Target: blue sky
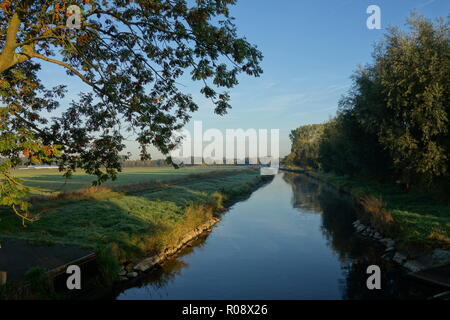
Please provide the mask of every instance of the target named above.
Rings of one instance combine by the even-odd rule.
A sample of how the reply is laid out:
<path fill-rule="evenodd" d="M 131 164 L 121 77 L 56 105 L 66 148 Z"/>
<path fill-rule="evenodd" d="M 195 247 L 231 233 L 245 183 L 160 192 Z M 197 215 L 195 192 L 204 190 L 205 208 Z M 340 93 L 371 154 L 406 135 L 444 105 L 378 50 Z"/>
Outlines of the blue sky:
<path fill-rule="evenodd" d="M 428 18 L 444 17 L 450 13 L 450 0 L 276 0 L 238 0 L 238 4 L 232 10 L 240 34 L 245 35 L 250 42 L 258 45 L 265 57 L 263 63 L 264 74 L 258 79 L 241 76 L 239 86 L 231 91 L 233 109 L 226 115 L 222 117 L 215 115 L 210 102 L 200 97 L 198 85 L 187 80 L 182 82 L 186 88 L 200 102 L 201 110 L 194 114 L 193 120 L 202 120 L 204 129 L 211 128 L 225 129 L 250 128 L 280 129 L 280 144 L 282 156 L 290 151 L 289 131 L 301 125 L 324 122 L 336 113 L 338 100 L 348 89 L 351 83 L 350 76 L 359 64 L 365 64 L 371 61 L 371 54 L 374 43 L 380 39 L 390 25 L 405 27 L 406 19 L 413 9 Z M 49 65 L 42 73 L 50 85 L 63 81 L 68 82 L 71 93 L 66 101 L 87 88 L 76 79 L 66 77 L 64 71 Z M 365 11 L 369 5 L 377 5 L 381 8 L 382 30 L 370 30 L 365 26 L 368 15 Z M 137 156 L 137 147 L 135 143 L 130 142 L 127 149 Z"/>

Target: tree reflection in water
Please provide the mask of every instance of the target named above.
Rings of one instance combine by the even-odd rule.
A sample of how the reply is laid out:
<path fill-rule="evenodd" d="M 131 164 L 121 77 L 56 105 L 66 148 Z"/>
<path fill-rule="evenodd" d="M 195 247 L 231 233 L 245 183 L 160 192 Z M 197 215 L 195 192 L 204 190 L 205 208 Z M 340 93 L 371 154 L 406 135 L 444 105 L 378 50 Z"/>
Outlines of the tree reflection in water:
<path fill-rule="evenodd" d="M 355 299 L 359 300 L 374 299 L 423 299 L 440 291 L 436 288 L 432 288 L 411 280 L 396 265 L 381 258 L 385 249 L 375 241 L 361 237 L 355 233 L 352 224 L 357 218 L 357 209 L 349 196 L 338 192 L 332 188 L 302 174 L 285 173 L 283 179 L 292 186 L 293 194 L 292 204 L 295 208 L 310 209 L 322 214 L 322 232 L 327 241 L 328 245 L 339 258 L 344 277 L 341 284 L 342 299 Z M 369 276 L 366 271 L 369 265 L 379 265 L 382 271 L 381 284 L 382 290 L 367 290 L 366 281 Z"/>

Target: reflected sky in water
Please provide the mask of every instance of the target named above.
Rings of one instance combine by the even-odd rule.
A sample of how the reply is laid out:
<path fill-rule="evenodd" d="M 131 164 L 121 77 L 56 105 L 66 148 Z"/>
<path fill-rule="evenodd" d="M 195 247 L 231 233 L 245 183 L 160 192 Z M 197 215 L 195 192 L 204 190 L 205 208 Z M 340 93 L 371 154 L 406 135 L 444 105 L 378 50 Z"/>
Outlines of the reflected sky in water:
<path fill-rule="evenodd" d="M 350 201 L 327 187 L 305 176 L 291 173 L 281 173 L 269 184 L 254 192 L 250 198 L 233 206 L 209 235 L 197 240 L 193 246 L 182 251 L 178 257 L 169 261 L 159 270 L 153 273 L 137 287 L 121 289 L 114 296 L 118 299 L 373 299 L 422 298 L 430 293 L 406 280 L 396 267 L 384 262 L 380 257 L 382 250 L 377 244 L 357 237 L 353 232 L 352 223 L 357 215 Z M 376 292 L 366 289 L 366 267 L 375 263 L 383 267 L 382 290 Z"/>

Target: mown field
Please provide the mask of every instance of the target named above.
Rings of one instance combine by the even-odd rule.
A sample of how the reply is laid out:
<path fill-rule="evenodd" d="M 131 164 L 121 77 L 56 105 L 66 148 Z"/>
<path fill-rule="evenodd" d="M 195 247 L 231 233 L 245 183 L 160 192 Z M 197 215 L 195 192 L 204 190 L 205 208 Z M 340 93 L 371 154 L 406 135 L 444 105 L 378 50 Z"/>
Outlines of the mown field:
<path fill-rule="evenodd" d="M 69 179 L 63 178 L 61 173 L 56 169 L 30 169 L 28 170 L 16 170 L 12 173 L 17 177 L 24 181 L 27 186 L 30 187 L 33 194 L 51 194 L 55 192 L 66 192 L 73 191 L 89 187 L 95 179 L 95 177 L 81 172 L 77 172 Z M 232 170 L 240 169 L 239 167 L 231 166 L 199 166 L 197 167 L 189 167 L 181 168 L 176 170 L 170 167 L 158 168 L 125 168 L 115 181 L 107 181 L 104 186 L 118 186 L 150 181 L 160 181 L 180 178 L 188 175 L 215 171 Z"/>
<path fill-rule="evenodd" d="M 74 245 L 97 250 L 107 246 L 121 261 L 143 253 L 156 252 L 176 241 L 180 236 L 206 221 L 222 210 L 226 201 L 248 194 L 262 181 L 258 170 L 232 167 L 214 168 L 197 167 L 178 170 L 165 168 L 129 169 L 122 173 L 117 181 L 108 183 L 107 186 L 82 188 L 88 186 L 93 178 L 79 173 L 66 183 L 56 171 L 20 171 L 21 178 L 34 188 L 33 204 L 31 210 L 36 216 L 37 220 L 23 227 L 20 219 L 4 208 L 0 212 L 0 237 L 29 240 L 36 244 Z"/>

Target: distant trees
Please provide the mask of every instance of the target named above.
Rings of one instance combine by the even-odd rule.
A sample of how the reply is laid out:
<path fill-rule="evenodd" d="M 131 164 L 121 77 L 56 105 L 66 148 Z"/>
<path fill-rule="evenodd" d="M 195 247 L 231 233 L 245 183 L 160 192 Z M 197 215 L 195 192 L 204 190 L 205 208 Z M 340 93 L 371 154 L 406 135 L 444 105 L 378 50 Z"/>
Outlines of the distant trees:
<path fill-rule="evenodd" d="M 164 167 L 171 166 L 167 161 L 166 159 L 158 159 L 156 160 L 126 160 L 121 163 L 122 168 L 144 167 Z"/>
<path fill-rule="evenodd" d="M 290 136 L 292 143 L 291 153 L 288 157 L 287 161 L 298 166 L 311 168 L 318 169 L 319 161 L 319 145 L 320 139 L 323 133 L 324 125 L 320 124 L 314 124 L 312 125 L 308 125 L 302 126 L 296 129 L 291 131 Z"/>
<path fill-rule="evenodd" d="M 450 27 L 449 20 L 440 19 L 433 23 L 419 16 L 414 15 L 407 20 L 411 30 L 408 34 L 395 28 L 390 29 L 382 42 L 378 44 L 374 52 L 372 64 L 360 68 L 353 76 L 353 86 L 349 93 L 341 99 L 339 111 L 336 117 L 325 124 L 319 143 L 318 162 L 315 166 L 327 171 L 333 171 L 338 173 L 374 177 L 379 179 L 400 181 L 408 188 L 412 186 L 429 186 L 433 183 L 440 183 L 448 188 L 450 181 L 450 134 L 449 130 L 450 112 Z M 309 149 L 311 144 L 300 142 L 296 135 L 291 137 L 293 144 L 293 151 L 289 157 L 295 159 L 296 164 L 301 165 L 310 157 L 301 152 Z M 301 127 L 295 132 L 304 132 L 308 127 Z"/>

